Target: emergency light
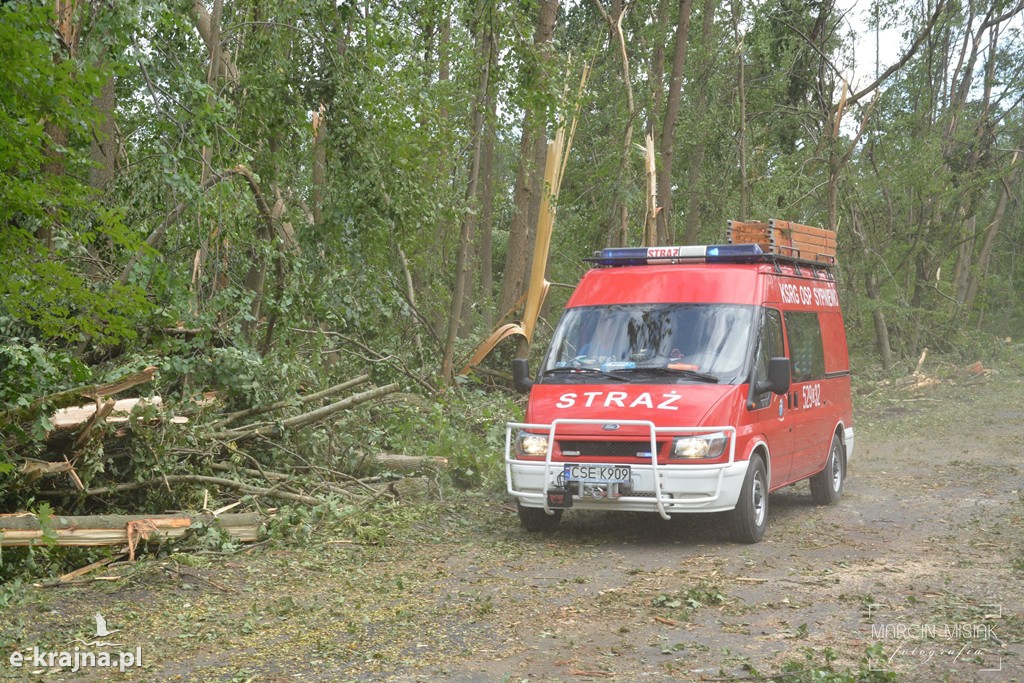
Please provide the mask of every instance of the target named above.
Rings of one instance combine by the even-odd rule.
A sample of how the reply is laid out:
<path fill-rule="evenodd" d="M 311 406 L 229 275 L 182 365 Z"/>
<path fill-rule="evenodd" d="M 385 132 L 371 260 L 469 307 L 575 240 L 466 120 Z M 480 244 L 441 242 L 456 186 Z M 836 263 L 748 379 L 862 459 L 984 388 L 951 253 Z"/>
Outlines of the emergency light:
<path fill-rule="evenodd" d="M 685 261 L 702 260 L 706 262 L 746 262 L 757 261 L 764 253 L 758 244 L 699 245 L 625 248 L 608 248 L 595 253 L 594 258 L 585 260 L 604 266 L 629 266 L 674 263 Z"/>

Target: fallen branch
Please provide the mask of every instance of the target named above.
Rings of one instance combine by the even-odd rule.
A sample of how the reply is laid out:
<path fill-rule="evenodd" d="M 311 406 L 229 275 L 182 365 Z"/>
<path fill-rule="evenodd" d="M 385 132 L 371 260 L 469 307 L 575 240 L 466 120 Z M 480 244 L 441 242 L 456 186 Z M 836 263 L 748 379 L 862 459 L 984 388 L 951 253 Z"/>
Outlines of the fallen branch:
<path fill-rule="evenodd" d="M 234 593 L 238 593 L 238 590 L 221 582 L 211 578 L 204 577 L 198 574 L 179 569 L 173 569 L 169 567 L 164 567 L 165 571 L 180 577 L 194 579 L 205 582 L 218 589 L 224 592 Z"/>
<path fill-rule="evenodd" d="M 61 576 L 56 581 L 65 583 L 111 563 L 125 557 L 124 553 L 120 553 L 97 561 Z"/>
<path fill-rule="evenodd" d="M 244 513 L 216 517 L 207 514 L 121 515 L 80 516 L 53 516 L 44 530 L 36 515 L 0 515 L 0 546 L 17 546 L 44 545 L 52 540 L 57 546 L 82 546 L 127 545 L 132 540 L 137 542 L 141 538 L 132 529 L 143 523 L 147 529 L 147 535 L 140 540 L 164 540 L 182 537 L 194 523 L 216 524 L 234 539 L 243 542 L 257 541 L 261 520 L 260 514 Z M 78 570 L 84 573 L 93 566 Z"/>
<path fill-rule="evenodd" d="M 199 475 L 164 475 L 153 479 L 84 490 L 80 494 L 88 496 L 102 496 L 157 485 L 169 485 L 173 483 L 194 483 L 214 485 L 232 489 L 255 496 L 265 496 L 312 506 L 322 504 L 322 500 L 309 496 L 283 491 L 278 491 L 271 488 L 263 488 L 224 478 Z M 37 495 L 46 497 L 65 496 L 70 492 L 55 490 L 37 491 Z"/>
<path fill-rule="evenodd" d="M 353 379 L 333 386 L 322 391 L 295 399 L 286 399 L 264 406 L 251 408 L 228 414 L 222 419 L 212 424 L 212 428 L 221 428 L 237 420 L 297 405 L 303 405 L 335 395 L 355 386 L 369 381 L 371 376 L 364 374 Z"/>
<path fill-rule="evenodd" d="M 397 382 L 370 390 L 350 397 L 307 413 L 284 420 L 277 424 L 263 426 L 255 428 L 244 428 L 215 432 L 208 435 L 211 439 L 228 442 L 240 442 L 263 436 L 280 436 L 284 430 L 301 428 L 321 421 L 340 411 L 375 399 L 397 391 L 401 387 Z"/>
<path fill-rule="evenodd" d="M 213 463 L 209 466 L 214 470 L 224 472 L 234 472 L 244 474 L 248 476 L 261 477 L 273 484 L 283 484 L 292 478 L 288 475 L 280 472 L 272 471 L 251 469 L 228 463 Z M 332 493 L 360 500 L 365 497 L 327 481 L 321 481 L 316 485 L 325 487 Z M 375 493 L 377 491 L 370 489 Z"/>
<path fill-rule="evenodd" d="M 360 341 L 338 332 L 326 330 L 310 330 L 299 328 L 289 328 L 291 331 L 337 337 L 350 344 L 358 347 L 364 352 L 372 355 L 376 359 L 365 358 L 345 347 L 330 350 L 323 353 L 330 353 L 343 352 L 357 356 L 368 362 L 378 363 L 390 360 L 391 356 L 384 356 Z M 437 390 L 425 380 L 409 370 L 404 363 L 389 363 L 392 368 L 401 372 L 425 389 L 428 395 L 436 395 Z M 430 327 L 426 326 L 429 332 Z"/>
<path fill-rule="evenodd" d="M 97 424 L 105 421 L 115 408 L 117 402 L 111 399 L 97 399 L 95 410 L 77 436 L 71 450 L 76 451 L 85 445 L 90 439 Z"/>

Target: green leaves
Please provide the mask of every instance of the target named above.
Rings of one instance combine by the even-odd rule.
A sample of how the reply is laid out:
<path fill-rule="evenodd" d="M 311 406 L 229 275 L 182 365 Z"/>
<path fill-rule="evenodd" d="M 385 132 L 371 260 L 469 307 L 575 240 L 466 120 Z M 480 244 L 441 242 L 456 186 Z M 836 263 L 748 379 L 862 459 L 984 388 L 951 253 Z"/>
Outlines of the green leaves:
<path fill-rule="evenodd" d="M 36 513 L 42 533 L 41 540 L 42 545 L 55 546 L 57 542 L 57 538 L 53 524 L 53 510 L 49 503 L 43 502 L 38 505 Z"/>

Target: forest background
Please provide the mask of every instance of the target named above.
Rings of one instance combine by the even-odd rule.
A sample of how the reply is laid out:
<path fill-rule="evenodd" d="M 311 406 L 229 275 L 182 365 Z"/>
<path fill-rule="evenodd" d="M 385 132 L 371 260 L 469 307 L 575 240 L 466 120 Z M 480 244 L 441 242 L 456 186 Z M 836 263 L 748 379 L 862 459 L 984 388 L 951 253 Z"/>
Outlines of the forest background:
<path fill-rule="evenodd" d="M 49 420 L 55 392 L 157 367 L 157 379 L 137 389 L 182 410 L 215 391 L 223 411 L 261 405 L 369 372 L 377 383 L 399 382 L 403 398 L 362 408 L 281 448 L 263 443 L 246 456 L 266 464 L 304 457 L 352 471 L 367 451 L 447 456 L 454 478 L 464 485 L 492 485 L 514 400 L 498 387 L 519 344 L 514 338 L 497 349 L 481 372 L 458 376 L 469 355 L 498 324 L 519 319 L 542 198 L 546 141 L 560 125 L 576 120 L 557 208 L 546 278 L 553 283 L 531 348 L 541 350 L 568 294 L 595 248 L 643 244 L 648 227 L 658 244 L 721 243 L 728 219 L 786 219 L 838 231 L 838 278 L 851 346 L 862 369 L 907 368 L 925 347 L 965 363 L 1017 354 L 1024 326 L 1024 218 L 1021 205 L 1024 134 L 1024 4 L 1015 0 L 865 0 L 850 7 L 828 0 L 580 0 L 418 0 L 379 2 L 28 0 L 0 4 L 0 225 L 0 499 L 10 511 L 53 503 L 64 510 L 186 507 L 202 489 L 140 489 L 148 499 L 56 491 L 45 497 L 25 479 L 24 458 L 54 459 Z M 199 410 L 188 427 L 158 430 L 117 448 L 95 439 L 75 456 L 84 485 L 195 471 L 238 453 L 201 437 L 211 419 Z M 650 212 L 644 149 L 647 135 L 655 148 L 655 212 Z"/>

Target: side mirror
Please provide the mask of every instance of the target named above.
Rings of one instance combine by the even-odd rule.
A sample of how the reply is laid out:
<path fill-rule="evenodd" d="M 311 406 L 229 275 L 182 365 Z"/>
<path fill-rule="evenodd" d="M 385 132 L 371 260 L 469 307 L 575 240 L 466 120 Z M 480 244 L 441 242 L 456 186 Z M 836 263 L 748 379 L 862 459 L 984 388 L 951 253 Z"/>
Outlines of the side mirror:
<path fill-rule="evenodd" d="M 512 371 L 515 390 L 521 393 L 528 393 L 533 384 L 529 371 L 529 362 L 527 358 L 514 358 L 512 361 Z"/>
<path fill-rule="evenodd" d="M 774 357 L 770 359 L 768 369 L 768 382 L 771 386 L 769 387 L 772 392 L 779 395 L 787 393 L 791 385 L 791 366 L 790 359 L 786 357 Z"/>

